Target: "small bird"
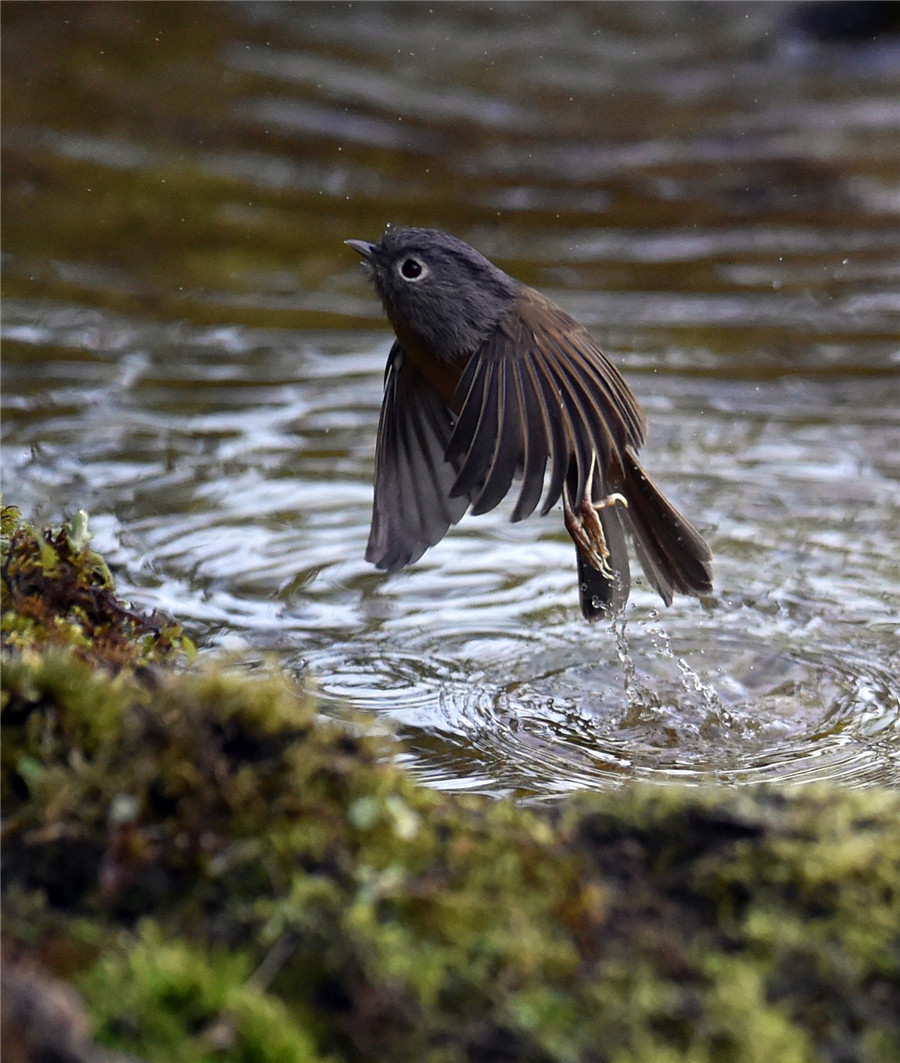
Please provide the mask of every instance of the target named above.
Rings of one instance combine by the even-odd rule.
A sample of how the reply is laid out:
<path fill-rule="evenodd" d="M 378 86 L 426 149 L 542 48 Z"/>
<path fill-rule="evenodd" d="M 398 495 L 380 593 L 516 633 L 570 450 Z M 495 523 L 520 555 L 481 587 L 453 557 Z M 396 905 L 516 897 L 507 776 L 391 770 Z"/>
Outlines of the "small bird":
<path fill-rule="evenodd" d="M 630 533 L 645 575 L 668 606 L 675 592 L 698 596 L 712 590 L 711 551 L 697 530 L 668 502 L 636 458 L 646 436 L 646 419 L 630 387 L 584 327 L 536 290 L 514 279 L 460 239 L 434 228 L 389 227 L 378 243 L 345 240 L 365 261 L 396 337 L 387 362 L 376 446 L 374 508 L 365 559 L 391 572 L 417 561 L 470 507 L 473 515 L 492 511 L 509 492 L 515 477 L 521 481 L 511 520 L 524 520 L 539 506 L 545 516 L 562 496 L 565 526 L 575 544 L 581 609 L 588 621 L 622 612 L 631 588 L 626 533 Z"/>

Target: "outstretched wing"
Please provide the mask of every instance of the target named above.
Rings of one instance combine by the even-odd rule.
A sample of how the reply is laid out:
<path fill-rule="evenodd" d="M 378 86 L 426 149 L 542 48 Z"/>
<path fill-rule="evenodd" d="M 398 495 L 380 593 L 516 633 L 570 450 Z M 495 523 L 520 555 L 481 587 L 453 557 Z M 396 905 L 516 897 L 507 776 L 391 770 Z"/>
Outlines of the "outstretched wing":
<path fill-rule="evenodd" d="M 379 421 L 376 450 L 374 506 L 366 559 L 380 568 L 395 571 L 419 559 L 424 552 L 443 537 L 450 525 L 459 521 L 468 507 L 468 497 L 450 497 L 457 471 L 444 457 L 453 427 L 453 415 L 439 395 L 423 380 L 396 342 L 390 352 L 386 369 L 383 401 Z"/>
<path fill-rule="evenodd" d="M 621 469 L 621 455 L 627 445 L 637 449 L 644 443 L 647 422 L 627 383 L 581 325 L 533 289 L 523 287 L 516 305 L 470 359 L 460 379 L 452 404 L 459 413 L 445 452 L 450 463 L 458 471 L 450 489 L 451 497 L 470 499 L 475 515 L 493 509 L 509 491 L 516 472 L 521 472 L 521 487 L 511 520 L 518 521 L 532 514 L 543 496 L 542 515 L 547 513 L 560 497 L 572 459 L 575 464 L 575 499 L 582 499 L 591 482 L 592 468 L 604 481 L 610 469 Z M 548 460 L 550 464 L 550 481 L 543 491 Z"/>

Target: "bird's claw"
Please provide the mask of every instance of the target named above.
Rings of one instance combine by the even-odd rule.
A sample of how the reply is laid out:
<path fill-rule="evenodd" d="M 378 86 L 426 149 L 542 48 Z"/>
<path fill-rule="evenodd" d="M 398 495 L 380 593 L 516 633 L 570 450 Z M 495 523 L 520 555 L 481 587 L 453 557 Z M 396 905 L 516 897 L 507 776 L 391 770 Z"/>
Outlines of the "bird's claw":
<path fill-rule="evenodd" d="M 615 576 L 608 563 L 609 553 L 604 532 L 599 517 L 600 510 L 619 503 L 628 508 L 627 500 L 622 494 L 615 492 L 596 502 L 583 498 L 578 504 L 576 509 L 572 508 L 567 498 L 564 497 L 564 515 L 565 525 L 570 535 L 591 566 L 612 580 Z"/>

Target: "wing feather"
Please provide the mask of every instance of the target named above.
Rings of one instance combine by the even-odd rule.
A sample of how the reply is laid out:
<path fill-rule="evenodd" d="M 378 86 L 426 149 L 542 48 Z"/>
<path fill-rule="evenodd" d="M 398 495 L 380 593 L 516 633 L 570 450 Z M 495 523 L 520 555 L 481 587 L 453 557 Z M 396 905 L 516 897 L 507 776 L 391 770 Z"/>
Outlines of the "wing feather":
<path fill-rule="evenodd" d="M 471 498 L 479 492 L 488 474 L 498 435 L 498 420 L 501 415 L 499 399 L 497 360 L 485 359 L 474 375 L 466 402 L 449 443 L 447 455 L 457 466 L 457 475 L 451 490 L 451 497 L 463 496 Z M 464 420 L 467 427 L 474 420 L 475 428 L 467 437 L 460 428 Z M 473 410 L 468 409 L 471 403 Z"/>
<path fill-rule="evenodd" d="M 646 421 L 642 411 L 629 387 L 616 368 L 597 346 L 586 330 L 581 330 L 584 343 L 576 343 L 570 334 L 561 334 L 557 342 L 561 358 L 577 375 L 591 397 L 598 414 L 603 420 L 620 448 L 630 445 L 638 449 L 645 441 Z"/>
<path fill-rule="evenodd" d="M 477 357 L 471 357 L 460 378 L 456 390 L 454 406 L 459 412 L 447 444 L 447 459 L 461 459 L 466 452 L 478 426 L 482 411 L 485 374 L 491 360 Z"/>
<path fill-rule="evenodd" d="M 524 368 L 532 382 L 537 410 L 543 424 L 549 445 L 551 468 L 549 481 L 540 512 L 544 517 L 560 498 L 568 471 L 569 461 L 569 447 L 559 392 L 554 379 L 543 361 L 532 352 L 525 360 Z"/>
<path fill-rule="evenodd" d="M 482 488 L 472 503 L 472 513 L 476 515 L 487 512 L 496 507 L 509 491 L 513 477 L 522 460 L 523 451 L 527 451 L 527 426 L 523 424 L 518 401 L 518 390 L 515 382 L 516 372 L 508 360 L 504 359 L 496 364 L 497 419 L 494 431 L 494 447 Z"/>
<path fill-rule="evenodd" d="M 393 571 L 413 562 L 443 537 L 449 526 L 460 520 L 468 505 L 466 498 L 451 498 L 450 490 L 456 475 L 453 465 L 444 458 L 453 425 L 452 413 L 435 392 L 427 386 L 396 343 L 389 354 L 381 413 L 379 419 L 375 466 L 375 493 L 371 528 L 365 558 L 380 568 Z"/>
<path fill-rule="evenodd" d="M 593 422 L 588 410 L 589 402 L 578 382 L 568 371 L 563 361 L 549 353 L 544 355 L 544 361 L 558 388 L 565 417 L 564 425 L 570 454 L 574 455 L 577 467 L 577 481 L 574 498 L 579 499 L 584 497 L 589 479 L 601 453 L 597 437 L 603 425 Z M 600 466 L 601 470 L 605 468 L 605 456 Z"/>
<path fill-rule="evenodd" d="M 607 469 L 618 466 L 620 453 L 628 444 L 641 445 L 645 429 L 643 414 L 623 378 L 582 327 L 537 293 L 525 288 L 515 308 L 470 358 L 451 402 L 458 415 L 445 455 L 458 471 L 450 495 L 469 498 L 476 514 L 492 510 L 509 491 L 517 473 L 522 479 L 511 519 L 520 521 L 539 507 L 544 515 L 559 501 L 573 457 L 576 477 L 572 485 L 580 499 L 587 490 L 592 473 L 605 483 Z"/>
<path fill-rule="evenodd" d="M 602 352 L 588 331 L 548 299 L 532 289 L 526 289 L 518 303 L 523 323 L 532 336 L 535 348 L 547 350 L 553 348 L 558 359 L 577 372 L 596 401 L 597 408 L 609 431 L 621 448 L 629 444 L 637 450 L 644 444 L 646 433 L 646 422 L 643 412 L 629 386 L 610 359 Z"/>
<path fill-rule="evenodd" d="M 523 426 L 524 444 L 524 453 L 520 492 L 510 520 L 515 522 L 526 518 L 534 511 L 540 501 L 543 492 L 545 473 L 550 448 L 548 441 L 551 437 L 546 409 L 531 372 L 529 358 L 524 358 L 515 367 L 513 378 L 520 422 Z"/>

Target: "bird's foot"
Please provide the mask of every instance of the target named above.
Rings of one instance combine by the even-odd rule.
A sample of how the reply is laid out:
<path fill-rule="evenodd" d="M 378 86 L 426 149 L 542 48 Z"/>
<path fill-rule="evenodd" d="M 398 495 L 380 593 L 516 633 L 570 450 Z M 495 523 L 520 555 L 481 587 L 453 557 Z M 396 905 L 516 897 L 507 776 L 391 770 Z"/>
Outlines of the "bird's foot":
<path fill-rule="evenodd" d="M 605 508 L 620 503 L 627 508 L 627 499 L 617 491 L 596 502 L 583 498 L 574 510 L 564 494 L 564 517 L 566 529 L 590 565 L 605 576 L 612 580 L 615 575 L 608 563 L 610 555 L 605 536 L 599 517 L 599 512 Z"/>

